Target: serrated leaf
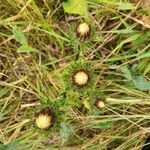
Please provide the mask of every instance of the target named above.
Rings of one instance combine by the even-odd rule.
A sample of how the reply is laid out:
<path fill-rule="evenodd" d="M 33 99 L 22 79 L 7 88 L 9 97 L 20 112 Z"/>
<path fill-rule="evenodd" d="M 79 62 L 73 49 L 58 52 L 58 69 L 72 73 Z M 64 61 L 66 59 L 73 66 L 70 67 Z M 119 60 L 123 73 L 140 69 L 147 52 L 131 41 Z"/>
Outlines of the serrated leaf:
<path fill-rule="evenodd" d="M 18 30 L 17 27 L 11 27 L 14 29 L 12 31 L 15 39 L 16 41 L 23 45 L 27 44 L 27 40 L 23 33 L 23 32 Z"/>
<path fill-rule="evenodd" d="M 143 76 L 138 76 L 134 79 L 133 83 L 134 81 L 134 85 L 137 89 L 147 91 L 145 90 L 150 90 L 150 81 L 146 80 Z"/>
<path fill-rule="evenodd" d="M 17 50 L 18 53 L 24 53 L 35 52 L 36 50 L 32 47 L 27 44 L 25 45 L 20 46 Z"/>
<path fill-rule="evenodd" d="M 68 0 L 67 2 L 63 2 L 63 7 L 65 12 L 75 14 L 82 15 L 86 13 L 87 13 L 87 1 L 85 0 Z"/>

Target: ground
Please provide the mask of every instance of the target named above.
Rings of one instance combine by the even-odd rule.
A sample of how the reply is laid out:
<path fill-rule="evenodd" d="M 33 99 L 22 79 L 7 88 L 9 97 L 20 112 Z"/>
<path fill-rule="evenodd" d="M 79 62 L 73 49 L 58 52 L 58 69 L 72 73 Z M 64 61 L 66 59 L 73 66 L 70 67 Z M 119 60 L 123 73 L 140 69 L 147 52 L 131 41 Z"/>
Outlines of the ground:
<path fill-rule="evenodd" d="M 88 0 L 88 11 L 83 15 L 66 12 L 63 8 L 64 4 L 62 0 L 0 0 L 0 143 L 0 150 L 23 150 L 27 149 L 38 150 L 60 149 L 77 150 L 141 150 L 144 144 L 149 135 L 150 117 L 150 23 L 149 10 L 150 4 L 150 0 L 123 0 Z M 35 123 L 37 113 L 44 111 L 45 109 L 51 111 L 52 119 L 52 124 L 50 128 L 45 130 L 37 127 Z M 84 22 L 89 26 L 90 30 L 85 36 L 81 36 L 76 30 L 79 24 Z M 75 80 L 81 83 L 82 87 L 74 82 L 74 75 L 79 72 L 85 76 Z M 85 81 L 81 81 L 84 77 Z"/>

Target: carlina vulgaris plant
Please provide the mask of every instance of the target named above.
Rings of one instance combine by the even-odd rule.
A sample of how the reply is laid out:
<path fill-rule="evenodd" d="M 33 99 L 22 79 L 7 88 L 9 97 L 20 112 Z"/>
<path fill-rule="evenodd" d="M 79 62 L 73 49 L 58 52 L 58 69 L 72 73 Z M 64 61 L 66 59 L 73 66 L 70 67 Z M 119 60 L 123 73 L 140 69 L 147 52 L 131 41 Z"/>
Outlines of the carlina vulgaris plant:
<path fill-rule="evenodd" d="M 61 107 L 60 106 L 64 104 L 60 101 L 63 99 L 59 98 L 61 99 L 53 100 L 48 99 L 46 100 L 40 100 L 41 102 L 41 106 L 39 107 L 42 107 L 39 111 L 35 113 L 35 117 L 34 122 L 36 128 L 40 131 L 46 131 L 45 133 L 51 133 L 49 134 L 54 135 L 56 131 L 57 131 L 61 128 L 60 127 L 61 122 L 64 122 L 65 115 L 65 111 L 61 109 Z M 41 132 L 43 133 L 45 132 Z"/>
<path fill-rule="evenodd" d="M 65 71 L 64 70 L 63 77 L 62 77 L 65 87 L 65 91 L 67 94 L 66 100 L 68 104 L 72 106 L 73 107 L 81 107 L 81 105 L 85 104 L 87 107 L 86 102 L 89 103 L 88 101 L 92 101 L 90 103 L 90 105 L 93 104 L 94 98 L 93 98 L 95 94 L 94 93 L 95 89 L 94 88 L 94 83 L 96 78 L 95 77 L 94 70 L 91 64 L 86 63 L 84 60 L 79 59 L 79 60 L 76 61 L 71 63 Z"/>

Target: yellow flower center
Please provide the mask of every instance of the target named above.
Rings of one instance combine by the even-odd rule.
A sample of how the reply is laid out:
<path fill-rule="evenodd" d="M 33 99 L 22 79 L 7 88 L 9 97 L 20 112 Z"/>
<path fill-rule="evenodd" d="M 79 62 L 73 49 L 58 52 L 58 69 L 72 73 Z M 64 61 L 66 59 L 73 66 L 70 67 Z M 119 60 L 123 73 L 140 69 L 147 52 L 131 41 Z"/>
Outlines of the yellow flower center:
<path fill-rule="evenodd" d="M 90 30 L 88 24 L 84 23 L 83 23 L 79 25 L 77 29 L 77 32 L 81 35 L 79 36 L 83 36 L 86 35 L 89 31 Z"/>
<path fill-rule="evenodd" d="M 88 81 L 88 77 L 87 73 L 83 71 L 80 71 L 78 72 L 74 75 L 74 79 L 75 83 L 76 83 L 81 86 L 85 85 Z"/>
<path fill-rule="evenodd" d="M 52 119 L 51 116 L 49 116 L 45 114 L 46 115 L 43 114 L 39 114 L 36 119 L 36 124 L 38 128 L 42 129 L 46 129 L 50 127 Z"/>

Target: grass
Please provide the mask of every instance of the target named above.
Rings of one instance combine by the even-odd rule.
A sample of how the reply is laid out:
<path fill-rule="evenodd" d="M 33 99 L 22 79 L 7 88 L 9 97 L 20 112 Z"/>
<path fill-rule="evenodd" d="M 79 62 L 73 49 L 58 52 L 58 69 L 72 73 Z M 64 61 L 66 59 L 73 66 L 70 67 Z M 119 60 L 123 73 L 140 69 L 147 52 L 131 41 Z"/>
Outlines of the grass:
<path fill-rule="evenodd" d="M 0 3 L 0 140 L 1 142 L 0 149 L 17 150 L 23 150 L 27 149 L 36 150 L 62 149 L 75 150 L 81 149 L 94 150 L 140 150 L 143 146 L 149 134 L 150 117 L 149 113 L 150 95 L 150 36 L 149 27 L 150 29 L 148 10 L 146 7 L 150 4 L 144 0 L 140 2 L 134 1 L 130 2 L 135 6 L 134 9 L 125 10 L 125 5 L 118 6 L 118 0 L 114 1 L 98 0 L 88 1 L 88 14 L 84 16 L 73 15 L 64 13 L 61 1 L 47 0 L 40 1 L 34 0 L 1 0 Z M 45 107 L 50 107 L 55 114 L 56 119 L 55 124 L 49 131 L 45 131 L 38 129 L 35 125 L 34 118 L 35 114 Z M 82 68 L 88 70 L 90 77 L 90 83 L 85 87 L 80 89 L 71 84 L 70 77 L 73 71 Z M 79 23 L 84 20 L 90 25 L 91 31 L 90 36 L 82 39 L 76 36 L 75 29 Z M 102 100 L 105 104 L 105 108 L 99 108 L 94 105 L 97 100 Z"/>

